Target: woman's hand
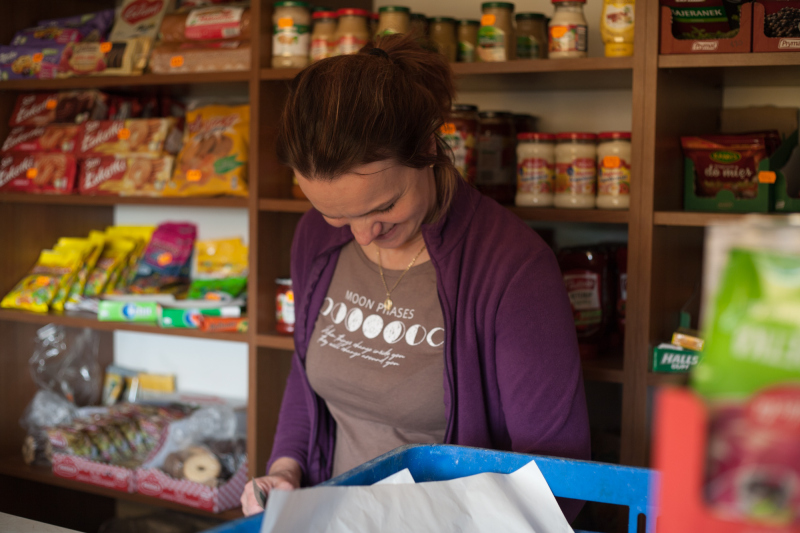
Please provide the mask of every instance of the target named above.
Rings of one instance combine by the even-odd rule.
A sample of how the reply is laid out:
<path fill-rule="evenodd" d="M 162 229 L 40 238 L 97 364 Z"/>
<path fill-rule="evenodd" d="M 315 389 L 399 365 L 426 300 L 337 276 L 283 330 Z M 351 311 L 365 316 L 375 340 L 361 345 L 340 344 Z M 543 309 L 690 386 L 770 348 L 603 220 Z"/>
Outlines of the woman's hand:
<path fill-rule="evenodd" d="M 273 489 L 288 490 L 293 490 L 300 487 L 301 471 L 299 464 L 293 459 L 285 457 L 279 459 L 272 465 L 269 475 L 255 479 L 255 482 L 267 497 Z M 242 510 L 245 516 L 249 516 L 263 511 L 263 510 L 254 491 L 253 483 L 251 482 L 246 484 L 240 500 L 242 505 Z"/>

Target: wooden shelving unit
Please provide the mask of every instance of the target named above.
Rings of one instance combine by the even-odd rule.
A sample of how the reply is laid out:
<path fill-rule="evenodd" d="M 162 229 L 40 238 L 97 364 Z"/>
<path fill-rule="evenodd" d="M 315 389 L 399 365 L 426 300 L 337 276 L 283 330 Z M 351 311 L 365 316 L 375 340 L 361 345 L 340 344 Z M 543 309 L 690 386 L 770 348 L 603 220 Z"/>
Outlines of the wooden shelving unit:
<path fill-rule="evenodd" d="M 115 88 L 186 85 L 230 83 L 247 83 L 251 77 L 251 71 L 237 71 L 235 72 L 216 72 L 193 74 L 146 74 L 138 76 L 103 76 L 68 78 L 44 80 L 12 80 L 0 82 L 3 90 L 16 91 L 41 91 L 96 88 Z"/>
<path fill-rule="evenodd" d="M 222 208 L 248 208 L 249 202 L 247 198 L 232 197 L 206 198 L 201 197 L 193 198 L 159 198 L 137 197 L 102 196 L 58 195 L 10 194 L 0 194 L 0 204 L 33 204 L 56 205 L 91 206 L 140 205 L 146 205 L 164 207 L 199 207 Z"/>
<path fill-rule="evenodd" d="M 658 226 L 677 226 L 704 227 L 712 224 L 736 222 L 750 216 L 767 216 L 773 218 L 786 218 L 791 215 L 781 214 L 747 214 L 725 213 L 688 212 L 684 211 L 661 211 L 654 213 L 653 223 Z"/>

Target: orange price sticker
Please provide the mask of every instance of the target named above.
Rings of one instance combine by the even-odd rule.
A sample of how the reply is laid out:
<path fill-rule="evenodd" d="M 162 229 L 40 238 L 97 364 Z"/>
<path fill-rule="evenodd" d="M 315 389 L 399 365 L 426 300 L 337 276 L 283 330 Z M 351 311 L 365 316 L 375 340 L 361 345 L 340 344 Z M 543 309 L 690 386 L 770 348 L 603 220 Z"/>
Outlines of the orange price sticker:
<path fill-rule="evenodd" d="M 100 44 L 100 51 L 103 53 L 107 53 L 111 51 L 112 47 L 112 43 L 110 42 L 104 42 Z"/>
<path fill-rule="evenodd" d="M 210 293 L 212 292 L 205 294 L 205 298 L 206 300 L 215 301 L 221 301 L 221 295 L 220 295 L 216 293 Z"/>
<path fill-rule="evenodd" d="M 49 110 L 55 109 L 57 105 L 57 101 L 54 99 L 50 99 L 46 101 L 46 108 Z"/>
<path fill-rule="evenodd" d="M 553 38 L 562 38 L 567 32 L 567 27 L 565 26 L 554 26 L 549 29 Z"/>
<path fill-rule="evenodd" d="M 196 169 L 192 169 L 187 171 L 186 176 L 187 181 L 194 182 L 200 181 L 202 175 L 201 171 Z"/>
<path fill-rule="evenodd" d="M 617 156 L 606 156 L 603 158 L 602 165 L 605 168 L 619 168 L 621 165 L 621 159 Z"/>
<path fill-rule="evenodd" d="M 130 130 L 127 128 L 122 128 L 119 132 L 117 137 L 121 140 L 126 140 L 130 138 Z"/>
<path fill-rule="evenodd" d="M 31 168 L 26 171 L 26 177 L 29 179 L 34 179 L 38 176 L 38 172 L 37 168 Z"/>
<path fill-rule="evenodd" d="M 294 301 L 294 295 L 292 290 L 288 290 L 286 294 L 286 298 L 288 302 L 293 303 Z"/>
<path fill-rule="evenodd" d="M 293 18 L 289 17 L 283 17 L 278 20 L 278 28 L 280 29 L 289 28 L 293 26 L 294 24 Z"/>
<path fill-rule="evenodd" d="M 164 252 L 157 257 L 157 262 L 159 266 L 165 266 L 172 262 L 173 258 L 172 254 L 168 252 Z"/>
<path fill-rule="evenodd" d="M 484 26 L 491 26 L 495 25 L 496 21 L 496 15 L 492 14 L 484 14 L 481 18 L 481 25 Z"/>
<path fill-rule="evenodd" d="M 170 60 L 170 66 L 173 68 L 178 68 L 184 65 L 184 57 L 179 55 L 180 56 L 172 56 Z"/>
<path fill-rule="evenodd" d="M 34 63 L 40 63 L 43 59 L 43 54 L 41 53 L 37 53 L 33 55 L 32 59 Z"/>
<path fill-rule="evenodd" d="M 38 287 L 45 286 L 49 284 L 51 279 L 47 276 L 37 276 L 35 280 L 35 285 Z"/>
<path fill-rule="evenodd" d="M 446 122 L 441 126 L 440 131 L 443 135 L 454 135 L 456 132 L 456 127 L 454 123 L 448 123 Z"/>
<path fill-rule="evenodd" d="M 776 181 L 776 173 L 772 171 L 759 171 L 758 177 L 759 183 L 774 184 Z"/>

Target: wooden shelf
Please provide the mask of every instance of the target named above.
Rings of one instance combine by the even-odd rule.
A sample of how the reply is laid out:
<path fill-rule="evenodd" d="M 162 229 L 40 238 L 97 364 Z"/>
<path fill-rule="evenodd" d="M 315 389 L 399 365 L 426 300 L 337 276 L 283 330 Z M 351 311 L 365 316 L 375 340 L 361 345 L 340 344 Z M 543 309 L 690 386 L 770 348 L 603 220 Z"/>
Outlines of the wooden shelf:
<path fill-rule="evenodd" d="M 695 54 L 682 54 L 660 55 L 658 61 L 658 69 L 697 69 L 697 76 L 715 81 L 716 85 L 735 86 L 795 86 L 800 84 L 800 68 L 792 68 L 800 66 L 800 52 L 775 52 L 773 53 Z"/>
<path fill-rule="evenodd" d="M 623 361 L 621 357 L 604 357 L 596 359 L 590 359 L 582 360 L 583 375 L 585 381 L 591 381 L 617 383 L 623 383 Z"/>
<path fill-rule="evenodd" d="M 661 226 L 681 226 L 702 227 L 717 223 L 726 223 L 739 221 L 746 217 L 754 215 L 761 216 L 766 216 L 778 218 L 785 218 L 792 215 L 782 214 L 772 214 L 756 213 L 752 214 L 697 212 L 671 211 L 658 211 L 654 213 L 654 225 Z"/>
<path fill-rule="evenodd" d="M 688 384 L 689 377 L 689 373 L 657 373 L 650 371 L 647 376 L 647 382 L 648 386 L 683 386 Z"/>
<path fill-rule="evenodd" d="M 244 517 L 241 510 L 237 508 L 216 514 L 203 510 L 136 493 L 127 493 L 55 476 L 48 468 L 28 466 L 22 461 L 21 457 L 13 456 L 0 459 L 0 474 L 45 484 L 122 500 L 130 501 L 142 504 L 170 509 L 202 516 L 227 520 L 233 520 Z"/>
<path fill-rule="evenodd" d="M 21 91 L 73 89 L 88 88 L 105 88 L 118 87 L 211 84 L 245 82 L 249 81 L 251 75 L 250 71 L 202 73 L 188 74 L 146 74 L 135 76 L 112 76 L 76 77 L 59 79 L 39 80 L 12 80 L 0 82 L 0 90 L 17 90 Z"/>
<path fill-rule="evenodd" d="M 137 197 L 105 196 L 57 195 L 35 194 L 0 194 L 0 203 L 36 204 L 94 206 L 137 205 L 200 207 L 233 208 L 248 208 L 248 198 L 230 197 L 209 198 L 199 197 L 173 198 Z"/>
<path fill-rule="evenodd" d="M 306 200 L 288 199 L 276 199 L 268 198 L 266 199 L 260 199 L 258 203 L 259 209 L 260 211 L 267 211 L 293 213 L 304 213 L 312 208 L 312 206 L 310 202 Z"/>
<path fill-rule="evenodd" d="M 289 351 L 294 351 L 294 341 L 292 336 L 274 333 L 272 334 L 256 335 L 256 345 L 260 347 L 277 349 Z"/>
<path fill-rule="evenodd" d="M 78 313 L 66 312 L 62 314 L 51 313 L 41 314 L 15 310 L 0 309 L 0 321 L 6 321 L 30 323 L 42 325 L 52 323 L 68 327 L 89 328 L 101 331 L 127 331 L 174 336 L 189 337 L 237 342 L 248 342 L 248 335 L 243 333 L 210 333 L 188 328 L 161 328 L 155 325 L 147 325 L 123 322 L 102 322 L 97 320 L 96 315 L 89 313 Z"/>

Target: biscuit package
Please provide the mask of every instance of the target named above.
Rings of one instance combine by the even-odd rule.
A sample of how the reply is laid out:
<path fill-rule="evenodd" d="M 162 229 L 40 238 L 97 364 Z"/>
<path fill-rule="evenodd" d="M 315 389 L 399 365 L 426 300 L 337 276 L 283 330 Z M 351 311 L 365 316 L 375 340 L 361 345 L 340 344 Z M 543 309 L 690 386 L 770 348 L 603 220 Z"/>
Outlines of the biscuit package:
<path fill-rule="evenodd" d="M 142 37 L 152 40 L 156 38 L 160 26 L 165 13 L 172 8 L 174 1 L 170 0 L 124 0 L 110 34 L 109 39 L 114 40 L 125 40 Z"/>
<path fill-rule="evenodd" d="M 78 75 L 100 75 L 104 76 L 115 75 L 125 76 L 141 74 L 145 66 L 145 61 L 141 58 L 146 57 L 150 44 L 142 38 L 123 41 L 91 42 L 69 43 L 63 51 L 59 65 L 59 75 L 65 76 Z"/>
<path fill-rule="evenodd" d="M 0 192 L 48 193 L 53 194 L 70 194 L 74 188 L 76 177 L 76 160 L 72 155 L 60 153 L 9 153 L 0 158 Z"/>
<path fill-rule="evenodd" d="M 78 182 L 78 187 L 81 194 L 88 195 L 154 196 L 160 196 L 162 192 L 171 178 L 173 167 L 173 159 L 170 155 L 158 158 L 138 157 L 119 158 L 111 157 L 98 157 L 86 159 L 82 165 Z"/>
<path fill-rule="evenodd" d="M 250 68 L 251 60 L 251 46 L 250 41 L 222 41 L 212 42 L 199 41 L 195 42 L 171 43 L 162 43 L 154 47 L 149 63 L 149 68 L 154 73 L 163 74 L 234 71 L 245 71 Z"/>
<path fill-rule="evenodd" d="M 70 153 L 75 150 L 81 129 L 81 125 L 65 124 L 53 124 L 45 126 L 24 126 L 16 127 L 11 130 L 2 147 L 2 152 L 59 152 Z"/>
<path fill-rule="evenodd" d="M 245 40 L 250 39 L 250 30 L 251 22 L 250 9 L 245 7 L 225 5 L 213 5 L 169 14 L 164 17 L 159 34 L 161 42 L 181 42 L 189 40 L 213 40 L 232 39 Z"/>
<path fill-rule="evenodd" d="M 0 303 L 0 307 L 46 313 L 51 302 L 55 297 L 61 287 L 70 283 L 73 275 L 80 266 L 81 258 L 79 252 L 72 250 L 66 251 L 44 250 L 29 275 L 22 279 Z"/>
<path fill-rule="evenodd" d="M 51 26 L 39 26 L 18 31 L 15 35 L 10 44 L 15 47 L 28 46 L 44 46 L 61 45 L 73 42 L 77 42 L 81 40 L 81 34 L 77 29 L 65 27 Z"/>
<path fill-rule="evenodd" d="M 23 126 L 37 126 L 49 124 L 54 122 L 65 123 L 79 123 L 92 119 L 99 119 L 104 117 L 107 111 L 106 96 L 101 92 L 94 90 L 78 90 L 55 93 L 28 93 L 19 95 L 9 121 L 10 127 Z"/>
<path fill-rule="evenodd" d="M 115 9 L 107 9 L 101 11 L 57 19 L 50 19 L 40 20 L 37 25 L 40 27 L 51 27 L 75 29 L 80 35 L 79 41 L 84 42 L 97 42 L 105 40 L 112 23 L 114 22 L 115 14 Z"/>
<path fill-rule="evenodd" d="M 29 79 L 51 79 L 56 77 L 62 56 L 66 45 L 50 44 L 48 45 L 4 46 L 0 46 L 0 80 Z"/>
<path fill-rule="evenodd" d="M 249 105 L 237 106 L 210 105 L 187 112 L 183 146 L 177 160 L 172 182 L 164 191 L 164 196 L 211 196 L 224 195 L 247 196 L 247 169 L 249 138 Z"/>
<path fill-rule="evenodd" d="M 126 155 L 131 154 L 153 157 L 160 157 L 164 150 L 165 142 L 175 122 L 173 118 L 157 118 L 153 119 L 132 119 L 124 121 L 90 121 L 85 124 L 78 150 L 79 157 Z"/>

